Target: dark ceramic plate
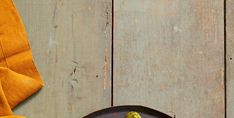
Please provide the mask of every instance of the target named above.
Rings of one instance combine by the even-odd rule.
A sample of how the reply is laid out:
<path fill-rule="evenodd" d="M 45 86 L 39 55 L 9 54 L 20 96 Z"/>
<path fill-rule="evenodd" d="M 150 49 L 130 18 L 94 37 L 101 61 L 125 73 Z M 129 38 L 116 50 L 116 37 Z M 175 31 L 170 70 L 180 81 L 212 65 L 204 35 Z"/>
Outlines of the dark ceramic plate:
<path fill-rule="evenodd" d="M 171 117 L 170 116 L 156 110 L 149 108 L 141 106 L 116 106 L 118 107 L 113 107 L 101 110 L 90 114 L 84 117 L 85 118 L 125 118 L 127 113 L 133 111 L 138 112 L 141 116 L 143 118 L 173 118 Z"/>

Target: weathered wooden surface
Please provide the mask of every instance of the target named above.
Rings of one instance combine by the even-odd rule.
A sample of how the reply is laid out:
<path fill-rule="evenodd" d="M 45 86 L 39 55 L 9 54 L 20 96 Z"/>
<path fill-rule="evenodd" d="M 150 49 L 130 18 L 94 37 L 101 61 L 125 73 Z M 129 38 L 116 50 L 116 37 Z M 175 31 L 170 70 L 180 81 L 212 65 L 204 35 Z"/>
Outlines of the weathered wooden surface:
<path fill-rule="evenodd" d="M 224 0 L 134 0 L 115 0 L 114 47 L 114 105 L 133 104 L 138 104 L 148 106 L 169 114 L 178 118 L 224 118 L 224 56 L 224 41 L 223 4 Z"/>
<path fill-rule="evenodd" d="M 224 27 L 223 0 L 176 0 L 172 1 L 166 0 L 115 0 L 114 49 L 114 105 L 138 104 L 147 106 L 169 114 L 178 118 L 213 118 L 224 118 L 224 49 Z M 23 0 L 15 0 L 16 5 L 21 15 L 26 27 L 35 59 L 36 64 L 46 84 L 46 85 L 41 91 L 19 107 L 15 108 L 15 113 L 25 115 L 29 118 L 79 118 L 91 112 L 110 106 L 111 102 L 111 49 L 111 0 Z M 234 117 L 232 110 L 234 103 L 233 90 L 234 83 L 232 78 L 232 61 L 233 43 L 232 39 L 233 25 L 233 0 L 227 0 L 227 101 L 227 112 L 228 118 Z"/>
<path fill-rule="evenodd" d="M 37 94 L 19 107 L 15 109 L 15 114 L 19 115 L 22 114 L 29 118 L 80 118 L 88 113 L 108 107 L 111 105 L 111 97 L 110 85 L 111 81 L 110 76 L 111 60 L 111 4 L 111 0 L 22 0 L 14 0 L 23 20 L 31 43 L 36 64 L 45 82 L 45 87 Z"/>
<path fill-rule="evenodd" d="M 234 59 L 234 0 L 227 0 L 226 7 L 227 5 L 226 14 L 226 23 L 227 21 L 226 28 L 227 34 L 226 43 L 227 53 L 226 57 L 227 67 L 227 101 L 227 118 L 233 118 L 234 116 L 234 61 L 233 63 Z"/>

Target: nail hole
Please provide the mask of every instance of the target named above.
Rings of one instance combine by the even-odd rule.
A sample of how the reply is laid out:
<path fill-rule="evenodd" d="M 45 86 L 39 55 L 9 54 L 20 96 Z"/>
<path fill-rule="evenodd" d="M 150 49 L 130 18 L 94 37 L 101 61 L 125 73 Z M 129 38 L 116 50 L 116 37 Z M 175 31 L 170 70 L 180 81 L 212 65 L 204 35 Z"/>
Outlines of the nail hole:
<path fill-rule="evenodd" d="M 96 79 L 97 78 L 100 76 L 96 75 Z"/>
<path fill-rule="evenodd" d="M 232 60 L 232 58 L 229 59 Z"/>
<path fill-rule="evenodd" d="M 54 25 L 55 30 L 57 27 L 58 29 L 58 25 Z"/>

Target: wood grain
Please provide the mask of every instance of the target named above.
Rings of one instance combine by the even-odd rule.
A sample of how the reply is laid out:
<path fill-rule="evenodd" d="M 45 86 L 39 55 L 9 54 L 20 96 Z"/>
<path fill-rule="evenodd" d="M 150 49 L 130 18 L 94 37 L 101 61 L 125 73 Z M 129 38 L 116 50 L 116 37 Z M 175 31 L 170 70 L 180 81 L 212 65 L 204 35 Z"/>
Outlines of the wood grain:
<path fill-rule="evenodd" d="M 227 118 L 233 118 L 234 116 L 234 72 L 234 52 L 234 20 L 234 0 L 227 0 L 226 5 L 227 6 L 226 9 L 226 34 L 227 32 L 226 39 L 226 45 L 227 51 L 226 55 L 227 69 L 226 68 L 227 74 L 227 82 L 226 80 L 227 86 Z"/>
<path fill-rule="evenodd" d="M 224 27 L 223 0 L 135 0 L 115 0 L 114 39 L 114 105 L 133 104 L 142 105 L 150 107 L 169 114 L 178 118 L 224 118 L 224 56 Z"/>
<path fill-rule="evenodd" d="M 15 114 L 20 115 L 25 115 L 29 118 L 80 118 L 88 113 L 108 107 L 111 105 L 111 81 L 110 77 L 111 59 L 111 12 L 112 0 L 22 0 L 15 0 L 15 3 L 23 19 L 28 34 L 35 59 L 36 64 L 45 82 L 45 87 L 37 94 L 23 104 L 15 109 Z"/>

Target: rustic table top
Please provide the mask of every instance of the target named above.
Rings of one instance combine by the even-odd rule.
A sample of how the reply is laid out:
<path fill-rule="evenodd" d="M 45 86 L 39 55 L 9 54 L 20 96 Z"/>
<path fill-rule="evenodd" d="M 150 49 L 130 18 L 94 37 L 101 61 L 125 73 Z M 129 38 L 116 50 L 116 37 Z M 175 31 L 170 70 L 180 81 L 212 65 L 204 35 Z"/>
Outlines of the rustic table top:
<path fill-rule="evenodd" d="M 21 15 L 26 28 L 37 67 L 42 77 L 46 84 L 44 88 L 15 109 L 15 113 L 25 115 L 29 118 L 80 118 L 92 112 L 115 105 L 143 105 L 160 111 L 179 118 L 224 118 L 225 112 L 229 118 L 234 117 L 234 112 L 230 111 L 234 106 L 234 95 L 233 90 L 234 84 L 232 68 L 234 66 L 232 61 L 234 36 L 233 34 L 234 30 L 234 0 L 228 0 L 137 0 L 22 0 L 14 0 L 17 7 Z"/>

